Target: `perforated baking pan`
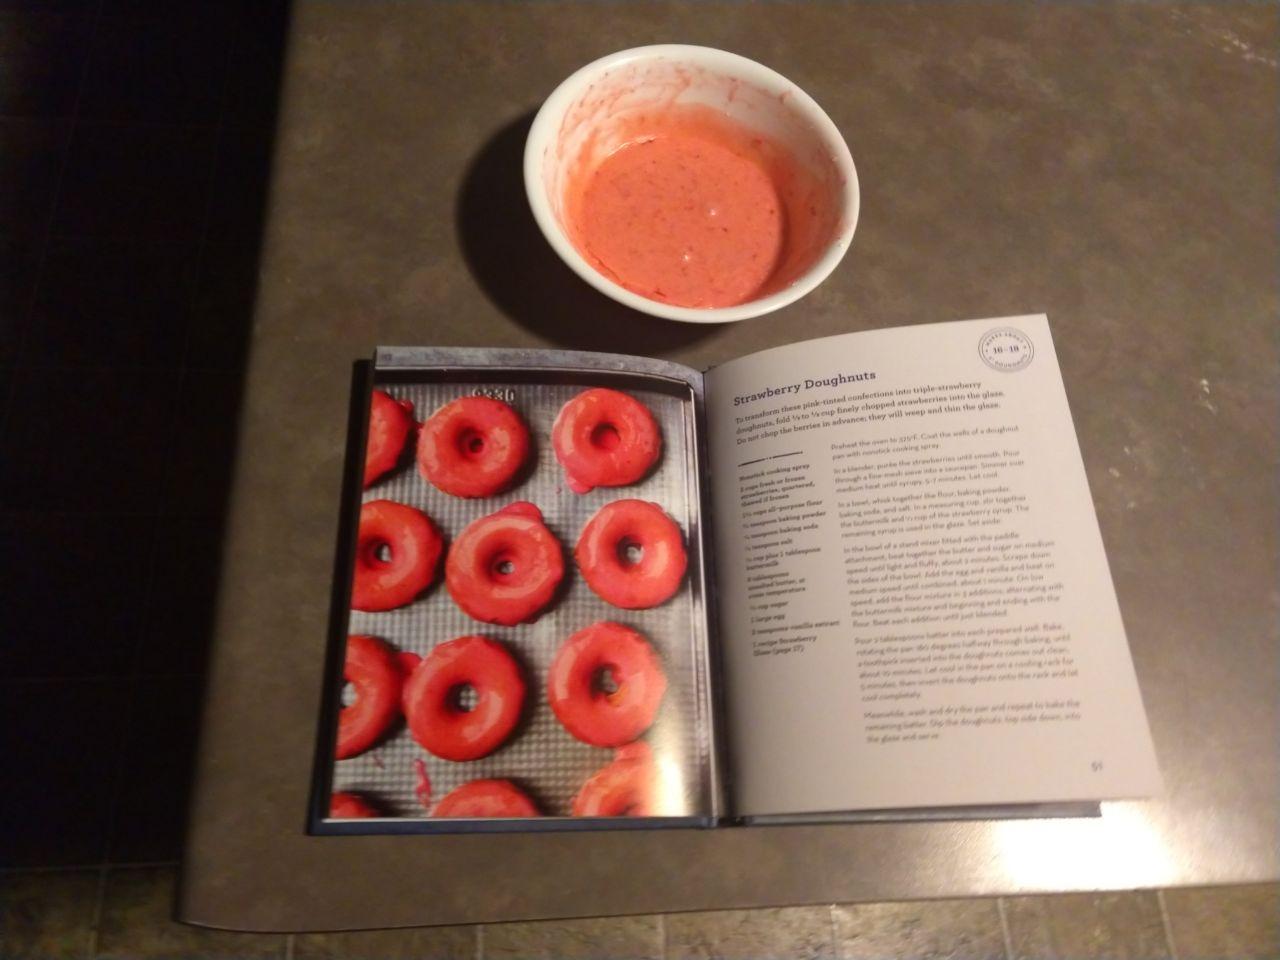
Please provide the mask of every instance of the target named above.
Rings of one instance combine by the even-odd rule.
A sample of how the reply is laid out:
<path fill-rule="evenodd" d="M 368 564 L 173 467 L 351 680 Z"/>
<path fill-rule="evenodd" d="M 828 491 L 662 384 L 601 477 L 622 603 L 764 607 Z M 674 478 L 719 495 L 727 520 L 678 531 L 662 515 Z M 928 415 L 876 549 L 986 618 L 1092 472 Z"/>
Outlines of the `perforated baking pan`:
<path fill-rule="evenodd" d="M 693 370 L 651 359 L 567 352 L 428 348 L 380 348 L 357 382 L 335 581 L 334 607 L 309 824 L 313 833 L 436 832 L 620 828 L 710 825 L 720 813 L 720 786 L 715 760 L 715 713 L 711 696 L 705 564 L 700 544 L 703 524 L 701 376 Z M 474 620 L 453 602 L 441 578 L 417 600 L 399 609 L 377 613 L 350 610 L 349 597 L 360 504 L 385 498 L 422 509 L 435 521 L 448 546 L 469 523 L 516 501 L 534 502 L 565 550 L 566 582 L 552 606 L 533 623 L 504 628 Z M 435 645 L 462 635 L 481 635 L 502 641 L 522 666 L 527 686 L 524 715 L 510 739 L 492 755 L 466 763 L 439 759 L 417 745 L 401 721 L 378 746 L 347 760 L 333 760 L 337 718 L 346 691 L 341 669 L 348 634 L 377 635 L 398 649 L 425 656 Z M 674 815 L 661 817 L 582 818 L 570 816 L 572 799 L 585 780 L 613 759 L 614 751 L 579 742 L 560 725 L 547 702 L 546 674 L 561 643 L 575 632 L 602 619 L 621 623 L 641 631 L 659 652 L 669 685 L 656 721 L 644 738 L 681 794 Z M 409 449 L 397 468 L 365 490 L 360 490 L 369 397 L 374 388 L 412 402 L 418 422 L 457 397 L 489 394 L 512 404 L 531 430 L 533 467 L 514 488 L 493 497 L 465 500 L 440 491 L 421 478 Z M 625 497 L 657 502 L 681 526 L 689 556 L 688 575 L 675 597 L 656 608 L 634 611 L 615 608 L 592 593 L 572 561 L 573 547 L 586 522 L 605 504 Z M 663 438 L 663 457 L 653 471 L 636 484 L 578 494 L 569 489 L 550 443 L 551 427 L 564 402 L 593 385 L 620 389 L 645 403 L 659 423 Z M 455 820 L 431 818 L 420 798 L 422 773 L 426 774 L 433 802 L 467 781 L 485 778 L 510 779 L 528 793 L 546 816 L 536 818 Z M 370 798 L 385 816 L 368 819 L 329 819 L 327 798 L 335 791 L 351 791 Z"/>

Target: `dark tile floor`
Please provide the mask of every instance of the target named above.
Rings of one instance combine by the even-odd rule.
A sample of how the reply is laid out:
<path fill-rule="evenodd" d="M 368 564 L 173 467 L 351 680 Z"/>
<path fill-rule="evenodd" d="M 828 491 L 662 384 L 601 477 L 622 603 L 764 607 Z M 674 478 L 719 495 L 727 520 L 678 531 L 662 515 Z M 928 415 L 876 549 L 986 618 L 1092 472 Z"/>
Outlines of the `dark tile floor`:
<path fill-rule="evenodd" d="M 537 958 L 652 958 L 658 960 L 693 958 L 797 958 L 819 960 L 1105 960 L 1273 960 L 1280 955 L 1280 885 L 1265 885 L 1060 896 L 839 905 L 326 934 L 271 935 L 230 933 L 186 926 L 169 920 L 176 870 L 164 864 L 100 869 L 0 873 L 0 955 L 9 960 L 21 958 L 238 958 L 365 960 Z"/>
<path fill-rule="evenodd" d="M 0 830 L 0 865 L 7 869 L 113 865 L 177 859 L 207 641 L 250 315 L 288 7 L 284 1 L 0 0 L 0 636 L 0 706 L 11 756 L 25 773 L 0 791 L 0 822 L 23 827 Z"/>
<path fill-rule="evenodd" d="M 0 721 L 8 776 L 0 796 L 0 957 L 851 957 L 1280 957 L 1280 885 L 1081 896 L 872 904 L 289 937 L 232 934 L 186 927 L 169 921 L 212 605 L 254 289 L 287 11 L 285 0 L 0 0 Z"/>

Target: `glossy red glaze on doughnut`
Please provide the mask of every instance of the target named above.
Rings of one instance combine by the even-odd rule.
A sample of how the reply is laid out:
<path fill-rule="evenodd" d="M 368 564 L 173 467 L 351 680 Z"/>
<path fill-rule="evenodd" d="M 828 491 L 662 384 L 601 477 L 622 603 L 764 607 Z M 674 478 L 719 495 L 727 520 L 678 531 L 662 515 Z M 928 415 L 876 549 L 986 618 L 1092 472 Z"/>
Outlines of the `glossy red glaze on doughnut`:
<path fill-rule="evenodd" d="M 615 747 L 632 742 L 652 725 L 666 690 L 667 682 L 661 662 L 649 642 L 639 632 L 616 623 L 600 622 L 575 633 L 559 648 L 548 675 L 548 697 L 553 711 L 564 727 L 577 739 L 596 746 Z M 607 669 L 617 689 L 610 693 L 601 688 L 600 677 Z"/>
<path fill-rule="evenodd" d="M 646 406 L 626 393 L 606 388 L 593 388 L 580 393 L 565 404 L 558 415 L 552 430 L 552 442 L 555 454 L 565 471 L 567 484 L 576 492 L 585 493 L 598 486 L 613 487 L 631 484 L 642 478 L 658 460 L 661 452 L 661 436 L 657 423 Z"/>
<path fill-rule="evenodd" d="M 679 527 L 656 503 L 630 499 L 612 502 L 600 509 L 585 526 L 576 546 L 575 558 L 590 588 L 606 602 L 625 609 L 641 609 L 656 606 L 675 594 L 686 571 L 687 557 Z M 639 557 L 633 560 L 627 555 L 638 548 Z"/>
<path fill-rule="evenodd" d="M 356 794 L 343 792 L 336 792 L 331 795 L 329 817 L 340 819 L 369 818 L 381 816 L 380 812 L 362 797 Z"/>
<path fill-rule="evenodd" d="M 367 488 L 380 477 L 395 467 L 401 456 L 407 439 L 414 425 L 412 401 L 398 400 L 381 390 L 374 390 L 371 395 L 370 414 L 363 479 L 363 486 Z"/>
<path fill-rule="evenodd" d="M 387 500 L 367 502 L 361 507 L 351 602 L 353 609 L 372 612 L 389 610 L 409 603 L 434 580 L 443 546 L 442 537 L 429 517 L 413 507 Z M 384 549 L 389 553 L 385 560 L 378 555 Z"/>
<path fill-rule="evenodd" d="M 420 473 L 427 481 L 446 493 L 461 497 L 473 498 L 493 495 L 509 487 L 529 454 L 529 429 L 513 408 L 498 400 L 486 397 L 462 397 L 438 409 L 423 426 L 418 442 L 417 459 Z"/>
<path fill-rule="evenodd" d="M 471 781 L 460 786 L 444 797 L 436 806 L 433 815 L 444 818 L 495 818 L 536 817 L 541 815 L 530 797 L 508 780 L 498 779 L 484 779 Z"/>
<path fill-rule="evenodd" d="M 348 637 L 344 665 L 344 680 L 352 685 L 355 697 L 353 703 L 340 709 L 335 755 L 340 760 L 355 756 L 370 748 L 382 738 L 399 714 L 403 676 L 397 652 L 383 641 L 373 636 L 354 635 Z"/>
<path fill-rule="evenodd" d="M 439 644 L 423 660 L 404 685 L 403 704 L 411 735 L 425 750 L 444 759 L 458 761 L 474 760 L 487 755 L 499 747 L 511 733 L 519 718 L 525 695 L 525 684 L 517 663 L 500 643 L 478 636 L 466 636 Z M 469 685 L 475 692 L 475 706 L 468 711 L 458 705 L 459 690 Z"/>
<path fill-rule="evenodd" d="M 657 766 L 647 744 L 638 742 L 618 750 L 613 761 L 599 770 L 586 781 L 573 800 L 572 811 L 573 816 L 596 817 L 629 816 L 660 816 L 666 813 L 660 789 Z"/>
<path fill-rule="evenodd" d="M 563 551 L 559 542 L 543 522 L 541 512 L 532 503 L 516 502 L 467 526 L 452 545 L 446 561 L 446 587 L 458 606 L 475 619 L 508 626 L 533 621 L 552 599 L 564 573 Z"/>

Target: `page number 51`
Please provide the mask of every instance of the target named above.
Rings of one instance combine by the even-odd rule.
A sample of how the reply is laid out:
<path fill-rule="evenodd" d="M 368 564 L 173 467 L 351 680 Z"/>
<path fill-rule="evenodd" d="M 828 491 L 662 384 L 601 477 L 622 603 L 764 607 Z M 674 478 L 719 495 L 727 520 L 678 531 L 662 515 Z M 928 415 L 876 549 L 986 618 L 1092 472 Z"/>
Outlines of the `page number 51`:
<path fill-rule="evenodd" d="M 1099 772 L 1103 769 L 1104 765 L 1102 761 L 1098 760 L 1093 760 L 1090 765 L 1091 772 Z"/>

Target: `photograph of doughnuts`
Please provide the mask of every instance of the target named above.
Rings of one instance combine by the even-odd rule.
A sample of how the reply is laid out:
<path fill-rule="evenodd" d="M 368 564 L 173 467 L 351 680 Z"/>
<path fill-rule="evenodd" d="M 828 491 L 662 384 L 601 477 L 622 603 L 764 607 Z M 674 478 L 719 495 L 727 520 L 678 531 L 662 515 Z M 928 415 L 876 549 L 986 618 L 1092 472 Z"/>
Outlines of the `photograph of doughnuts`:
<path fill-rule="evenodd" d="M 700 526 L 692 395 L 678 386 L 601 373 L 600 384 L 506 381 L 496 371 L 491 382 L 437 382 L 401 375 L 376 382 L 369 397 L 359 504 L 354 505 L 349 602 L 341 635 L 340 674 L 327 692 L 333 746 L 319 783 L 322 826 L 340 823 L 347 834 L 368 824 L 415 823 L 434 831 L 504 820 L 592 820 L 626 824 L 649 818 L 696 821 L 712 817 L 711 730 L 698 531 Z"/>

